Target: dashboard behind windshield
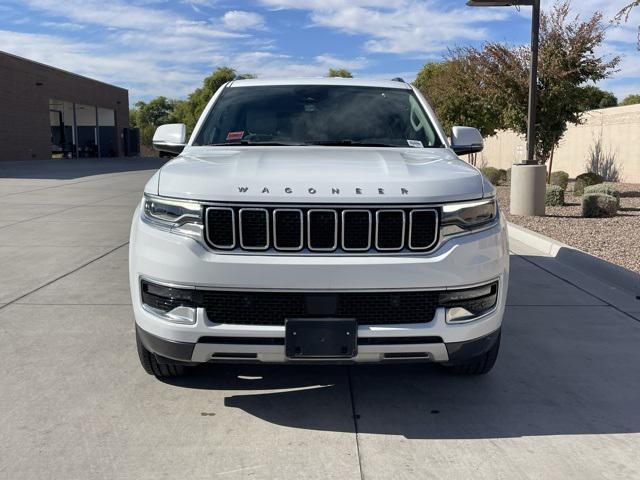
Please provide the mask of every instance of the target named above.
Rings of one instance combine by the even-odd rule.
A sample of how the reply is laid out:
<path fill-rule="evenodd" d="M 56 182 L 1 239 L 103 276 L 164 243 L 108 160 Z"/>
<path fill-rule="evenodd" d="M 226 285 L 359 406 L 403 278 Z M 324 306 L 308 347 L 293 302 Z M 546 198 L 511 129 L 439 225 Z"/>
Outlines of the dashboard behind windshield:
<path fill-rule="evenodd" d="M 259 86 L 226 88 L 214 105 L 193 143 L 194 146 L 213 145 L 337 145 L 439 148 L 444 146 L 429 118 L 413 92 L 407 89 L 349 86 L 319 85 L 291 85 L 287 86 Z"/>

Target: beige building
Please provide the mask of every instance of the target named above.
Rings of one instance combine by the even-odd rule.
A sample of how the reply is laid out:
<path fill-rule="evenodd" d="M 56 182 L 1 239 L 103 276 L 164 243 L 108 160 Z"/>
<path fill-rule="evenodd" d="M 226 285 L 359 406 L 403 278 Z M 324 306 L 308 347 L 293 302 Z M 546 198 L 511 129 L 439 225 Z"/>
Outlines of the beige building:
<path fill-rule="evenodd" d="M 567 171 L 572 178 L 586 171 L 585 165 L 588 161 L 590 150 L 601 136 L 604 149 L 615 153 L 618 166 L 620 167 L 622 180 L 629 183 L 640 183 L 640 105 L 633 105 L 591 111 L 584 113 L 584 124 L 569 127 L 555 153 L 552 167 L 554 171 L 561 170 Z M 503 131 L 485 140 L 485 149 L 478 159 L 478 166 L 490 166 L 507 169 L 513 164 L 526 157 L 526 145 L 525 138 L 509 131 Z"/>

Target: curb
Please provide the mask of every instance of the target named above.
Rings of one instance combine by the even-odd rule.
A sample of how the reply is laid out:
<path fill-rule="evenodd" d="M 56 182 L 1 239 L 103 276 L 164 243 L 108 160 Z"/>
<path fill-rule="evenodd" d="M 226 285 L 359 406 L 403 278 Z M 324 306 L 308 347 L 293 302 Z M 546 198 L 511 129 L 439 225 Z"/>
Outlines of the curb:
<path fill-rule="evenodd" d="M 640 275 L 628 269 L 601 259 L 571 246 L 518 225 L 508 222 L 508 236 L 548 256 L 554 257 L 555 260 L 586 275 L 614 285 L 619 288 L 628 291 L 634 295 L 640 295 Z"/>

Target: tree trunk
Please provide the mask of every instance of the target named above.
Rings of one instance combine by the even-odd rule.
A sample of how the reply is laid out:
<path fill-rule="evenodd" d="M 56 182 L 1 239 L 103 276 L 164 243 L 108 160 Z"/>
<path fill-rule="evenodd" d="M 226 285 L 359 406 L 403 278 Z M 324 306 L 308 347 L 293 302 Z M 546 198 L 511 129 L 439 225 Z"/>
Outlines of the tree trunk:
<path fill-rule="evenodd" d="M 555 143 L 552 148 L 549 160 L 549 166 L 547 174 L 547 184 L 551 184 L 551 177 L 553 161 L 555 149 Z"/>

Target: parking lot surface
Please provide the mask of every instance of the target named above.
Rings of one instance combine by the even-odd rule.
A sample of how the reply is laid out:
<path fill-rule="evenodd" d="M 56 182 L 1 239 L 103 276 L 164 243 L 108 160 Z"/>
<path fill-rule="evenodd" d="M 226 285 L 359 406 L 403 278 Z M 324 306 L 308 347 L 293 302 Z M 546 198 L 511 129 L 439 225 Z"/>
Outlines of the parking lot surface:
<path fill-rule="evenodd" d="M 640 304 L 631 292 L 624 292 L 590 278 L 580 279 L 525 245 L 513 242 L 512 273 L 501 353 L 493 373 L 481 378 L 456 377 L 430 365 L 335 366 L 205 366 L 179 381 L 163 382 L 145 374 L 137 360 L 127 274 L 127 251 L 130 220 L 145 182 L 161 164 L 160 160 L 130 159 L 0 163 L 0 478 L 5 479 L 389 479 L 567 479 L 640 479 Z"/>

